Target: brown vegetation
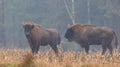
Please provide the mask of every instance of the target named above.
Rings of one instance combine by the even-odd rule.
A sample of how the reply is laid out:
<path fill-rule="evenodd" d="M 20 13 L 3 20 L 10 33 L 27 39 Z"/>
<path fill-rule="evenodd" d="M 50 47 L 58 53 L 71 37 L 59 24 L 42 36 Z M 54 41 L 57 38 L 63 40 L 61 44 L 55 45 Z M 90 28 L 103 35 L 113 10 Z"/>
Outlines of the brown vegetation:
<path fill-rule="evenodd" d="M 70 51 L 64 52 L 59 52 L 61 53 L 59 58 L 55 56 L 54 52 L 53 51 L 51 52 L 52 51 L 47 52 L 49 51 L 40 52 L 37 54 L 33 56 L 30 52 L 30 50 L 26 49 L 27 50 L 17 49 L 0 49 L 0 67 L 120 67 L 120 53 L 114 51 L 113 56 L 109 55 L 109 53 L 104 54 L 106 55 L 101 55 L 101 53 L 99 52 L 95 52 L 97 53 L 89 52 L 91 53 L 87 55 L 83 52 L 79 53 L 79 52 Z"/>

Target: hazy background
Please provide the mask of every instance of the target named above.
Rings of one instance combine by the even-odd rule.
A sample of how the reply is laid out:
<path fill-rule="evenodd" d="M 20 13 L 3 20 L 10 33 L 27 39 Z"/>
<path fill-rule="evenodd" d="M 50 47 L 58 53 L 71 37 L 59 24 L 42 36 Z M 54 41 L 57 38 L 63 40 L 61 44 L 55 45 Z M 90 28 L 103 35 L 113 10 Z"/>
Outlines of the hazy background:
<path fill-rule="evenodd" d="M 65 32 L 69 23 L 72 23 L 72 20 L 71 20 L 65 7 L 64 1 L 62 0 L 0 0 L 0 47 L 11 48 L 29 48 L 29 46 L 26 38 L 25 37 L 24 32 L 22 27 L 22 23 L 25 22 L 29 21 L 37 23 L 43 26 L 44 27 L 49 27 L 58 29 L 60 32 L 62 40 L 62 46 L 64 50 L 81 50 L 80 46 L 74 43 L 69 43 L 64 37 Z M 120 18 L 120 0 L 89 0 L 90 6 L 89 5 L 90 11 L 90 17 L 91 24 L 94 24 L 100 26 L 107 26 L 111 28 L 116 32 L 119 39 L 120 39 Z M 75 19 L 76 23 L 80 23 L 83 24 L 88 23 L 88 5 L 87 7 L 88 0 L 74 0 L 75 4 Z M 71 7 L 71 0 L 67 0 L 68 6 Z M 91 46 L 91 48 L 95 49 L 96 47 Z M 100 49 L 100 46 L 97 47 Z"/>

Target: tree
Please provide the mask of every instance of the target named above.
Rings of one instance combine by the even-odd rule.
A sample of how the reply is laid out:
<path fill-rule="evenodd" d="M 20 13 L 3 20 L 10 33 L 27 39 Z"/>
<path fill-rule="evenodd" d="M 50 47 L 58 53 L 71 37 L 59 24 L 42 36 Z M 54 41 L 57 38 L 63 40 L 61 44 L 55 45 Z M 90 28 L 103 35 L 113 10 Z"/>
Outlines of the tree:
<path fill-rule="evenodd" d="M 87 0 L 88 4 L 87 2 L 88 14 L 88 23 L 91 24 L 90 15 L 90 0 Z"/>
<path fill-rule="evenodd" d="M 64 3 L 67 11 L 71 19 L 73 24 L 75 24 L 75 11 L 74 0 L 71 0 L 71 5 L 73 6 L 69 7 L 68 4 L 69 2 L 70 4 L 70 1 L 64 0 Z"/>
<path fill-rule="evenodd" d="M 5 34 L 4 21 L 4 0 L 0 0 L 0 45 L 7 45 L 5 44 L 6 42 L 5 38 Z"/>

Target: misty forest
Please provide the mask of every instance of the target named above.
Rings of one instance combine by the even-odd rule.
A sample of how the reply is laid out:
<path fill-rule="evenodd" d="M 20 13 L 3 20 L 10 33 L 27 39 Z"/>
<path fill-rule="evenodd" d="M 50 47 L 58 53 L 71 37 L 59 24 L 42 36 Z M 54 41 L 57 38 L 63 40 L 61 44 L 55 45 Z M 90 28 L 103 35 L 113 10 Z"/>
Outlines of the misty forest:
<path fill-rule="evenodd" d="M 91 24 L 99 26 L 106 26 L 112 28 L 116 33 L 119 40 L 120 40 L 120 4 L 120 0 L 74 0 L 74 2 L 71 1 L 73 0 L 0 0 L 0 48 L 19 48 L 23 49 L 25 48 L 29 48 L 29 46 L 26 38 L 25 37 L 23 28 L 22 24 L 25 22 L 33 22 L 38 24 L 44 27 L 51 28 L 55 28 L 59 30 L 60 34 L 62 40 L 61 45 L 64 51 L 65 50 L 76 50 L 74 51 L 80 50 L 81 47 L 75 43 L 69 42 L 64 38 L 64 35 L 66 30 L 68 26 L 68 24 L 78 23 L 83 24 Z M 91 46 L 91 50 L 92 48 L 95 50 L 95 48 L 101 49 L 99 47 L 101 46 Z M 40 50 L 44 49 L 44 47 L 40 47 Z M 92 47 L 96 47 L 94 48 Z"/>

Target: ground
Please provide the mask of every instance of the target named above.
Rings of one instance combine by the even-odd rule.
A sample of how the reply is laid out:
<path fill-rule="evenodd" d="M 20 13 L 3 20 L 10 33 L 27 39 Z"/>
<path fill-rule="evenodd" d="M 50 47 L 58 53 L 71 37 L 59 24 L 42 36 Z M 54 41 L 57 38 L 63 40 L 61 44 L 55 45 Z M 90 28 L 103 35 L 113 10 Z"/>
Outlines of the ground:
<path fill-rule="evenodd" d="M 39 51 L 39 53 L 33 56 L 30 52 L 30 50 L 28 49 L 20 49 L 14 48 L 16 49 L 0 49 L 0 67 L 120 67 L 120 53 L 118 51 L 114 51 L 113 55 L 109 55 L 109 53 L 108 51 L 105 55 L 101 55 L 101 52 L 100 51 L 96 52 L 91 52 L 90 50 L 90 54 L 85 54 L 84 50 L 83 52 L 68 51 L 64 52 L 61 49 L 59 56 L 60 57 L 56 57 L 53 51 L 48 50 L 42 51 L 44 52 Z"/>

